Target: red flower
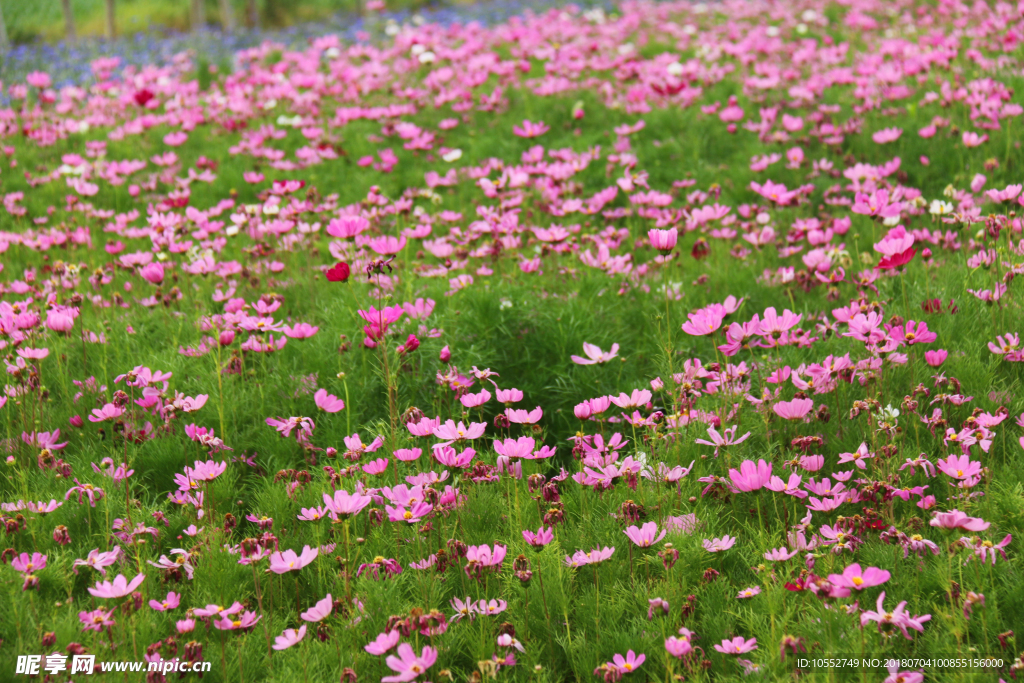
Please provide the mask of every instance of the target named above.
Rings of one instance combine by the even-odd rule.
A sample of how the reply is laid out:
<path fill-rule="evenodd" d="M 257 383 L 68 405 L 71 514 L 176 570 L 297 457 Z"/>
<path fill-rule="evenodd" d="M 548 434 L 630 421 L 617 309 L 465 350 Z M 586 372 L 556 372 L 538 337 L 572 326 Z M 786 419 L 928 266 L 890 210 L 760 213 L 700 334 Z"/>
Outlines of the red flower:
<path fill-rule="evenodd" d="M 350 268 L 348 264 L 344 262 L 340 262 L 325 272 L 326 273 L 327 280 L 331 282 L 343 282 L 347 280 L 350 274 Z"/>
<path fill-rule="evenodd" d="M 147 89 L 143 89 L 138 91 L 134 94 L 134 99 L 137 105 L 141 107 L 145 107 L 148 102 L 154 98 L 154 94 Z"/>
<path fill-rule="evenodd" d="M 910 262 L 917 252 L 916 248 L 911 248 L 897 254 L 883 258 L 876 267 L 876 269 L 884 270 L 897 268 Z"/>

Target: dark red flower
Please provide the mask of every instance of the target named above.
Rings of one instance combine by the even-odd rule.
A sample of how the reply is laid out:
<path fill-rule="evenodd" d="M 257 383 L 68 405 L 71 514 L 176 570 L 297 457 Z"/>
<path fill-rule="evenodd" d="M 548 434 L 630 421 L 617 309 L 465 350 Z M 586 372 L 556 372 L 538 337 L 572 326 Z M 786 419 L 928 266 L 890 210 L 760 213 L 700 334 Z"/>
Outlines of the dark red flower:
<path fill-rule="evenodd" d="M 138 90 L 134 95 L 134 100 L 138 106 L 143 107 L 151 100 L 154 98 L 154 94 L 147 89 Z"/>
<path fill-rule="evenodd" d="M 349 278 L 350 272 L 350 268 L 348 264 L 344 262 L 340 262 L 325 272 L 326 273 L 327 280 L 331 282 L 344 282 Z"/>

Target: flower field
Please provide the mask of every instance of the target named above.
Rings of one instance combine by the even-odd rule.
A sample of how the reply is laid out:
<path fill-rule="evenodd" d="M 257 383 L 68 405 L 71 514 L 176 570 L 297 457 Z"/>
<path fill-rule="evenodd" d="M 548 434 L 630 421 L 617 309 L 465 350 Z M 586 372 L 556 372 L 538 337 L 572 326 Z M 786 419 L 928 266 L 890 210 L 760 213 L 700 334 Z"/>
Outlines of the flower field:
<path fill-rule="evenodd" d="M 1009 681 L 1024 673 L 1024 581 L 1018 549 L 1024 520 L 1024 364 L 1022 151 L 1024 4 L 893 0 L 622 3 L 614 9 L 559 8 L 482 22 L 372 22 L 352 35 L 319 34 L 289 44 L 267 36 L 223 59 L 196 49 L 141 61 L 117 53 L 7 78 L 0 107 L 0 349 L 7 373 L 1 403 L 0 680 L 78 680 L 71 658 L 94 655 L 96 680 L 187 681 L 193 672 L 104 673 L 101 662 L 211 663 L 202 681 L 650 681 L 694 680 Z"/>

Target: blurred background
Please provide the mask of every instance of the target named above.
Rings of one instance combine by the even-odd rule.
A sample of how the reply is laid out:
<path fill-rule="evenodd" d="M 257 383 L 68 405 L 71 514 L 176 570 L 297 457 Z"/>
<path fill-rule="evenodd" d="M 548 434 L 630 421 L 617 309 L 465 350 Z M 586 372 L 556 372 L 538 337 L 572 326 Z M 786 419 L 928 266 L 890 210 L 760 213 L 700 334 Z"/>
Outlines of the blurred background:
<path fill-rule="evenodd" d="M 564 4 L 564 0 L 347 0 L 0 0 L 0 82 L 0 90 L 34 70 L 48 71 L 56 87 L 87 84 L 92 78 L 91 61 L 101 57 L 118 57 L 121 66 L 163 63 L 185 50 L 202 63 L 230 70 L 232 57 L 238 51 L 270 39 L 292 49 L 306 45 L 312 37 L 334 33 L 345 40 L 364 42 L 396 34 L 402 24 L 438 23 L 442 25 L 475 22 L 488 26 L 529 10 L 540 12 Z M 587 0 L 576 5 L 611 7 L 613 0 Z"/>
<path fill-rule="evenodd" d="M 116 35 L 120 33 L 153 32 L 185 32 L 207 27 L 216 27 L 227 31 L 266 28 L 278 28 L 306 21 L 322 20 L 341 12 L 360 14 L 366 10 L 364 5 L 368 0 L 0 0 L 0 4 L 8 42 L 14 44 Z M 420 0 L 389 0 L 392 9 L 411 9 Z M 369 0 L 371 6 L 384 3 Z"/>

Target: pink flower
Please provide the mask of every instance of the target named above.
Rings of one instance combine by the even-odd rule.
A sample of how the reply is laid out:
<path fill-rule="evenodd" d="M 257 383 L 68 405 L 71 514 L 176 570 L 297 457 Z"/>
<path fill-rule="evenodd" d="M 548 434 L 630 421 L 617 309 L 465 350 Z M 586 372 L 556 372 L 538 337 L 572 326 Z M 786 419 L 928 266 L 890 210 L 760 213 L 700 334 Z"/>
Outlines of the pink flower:
<path fill-rule="evenodd" d="M 503 562 L 507 552 L 507 547 L 495 543 L 493 551 L 489 545 L 471 546 L 468 547 L 466 557 L 466 565 L 464 569 L 469 576 L 479 575 L 482 570 L 489 568 L 494 568 L 494 572 L 498 570 Z"/>
<path fill-rule="evenodd" d="M 969 147 L 970 148 L 979 146 L 989 140 L 989 136 L 986 134 L 980 136 L 973 131 L 963 132 L 962 141 L 965 147 Z"/>
<path fill-rule="evenodd" d="M 112 583 L 108 581 L 98 582 L 94 588 L 87 588 L 88 592 L 95 597 L 102 598 L 120 598 L 131 594 L 145 579 L 145 575 L 141 574 L 137 576 L 129 583 L 124 575 L 118 574 Z"/>
<path fill-rule="evenodd" d="M 496 397 L 499 402 L 507 405 L 513 403 L 520 402 L 523 398 L 523 393 L 521 390 L 514 388 L 508 389 L 496 389 Z"/>
<path fill-rule="evenodd" d="M 181 595 L 170 591 L 164 601 L 150 600 L 148 604 L 153 609 L 161 612 L 177 608 L 179 606 Z"/>
<path fill-rule="evenodd" d="M 873 141 L 878 144 L 883 144 L 895 141 L 902 135 L 903 130 L 899 128 L 886 128 L 876 131 L 872 136 Z"/>
<path fill-rule="evenodd" d="M 46 72 L 34 71 L 27 74 L 26 79 L 27 84 L 40 90 L 48 88 L 51 86 L 52 82 L 51 76 Z"/>
<path fill-rule="evenodd" d="M 164 136 L 163 143 L 171 147 L 175 147 L 180 146 L 186 142 L 189 136 L 183 131 L 175 131 Z"/>
<path fill-rule="evenodd" d="M 712 540 L 704 539 L 702 544 L 705 550 L 712 553 L 725 551 L 733 547 L 737 538 L 726 535 L 720 538 L 713 538 Z"/>
<path fill-rule="evenodd" d="M 94 630 L 100 633 L 104 628 L 108 629 L 117 623 L 111 618 L 115 610 L 106 611 L 101 608 L 89 612 L 83 611 L 78 613 L 79 618 L 83 625 L 83 631 Z"/>
<path fill-rule="evenodd" d="M 311 508 L 301 508 L 301 514 L 296 517 L 302 521 L 317 521 L 323 518 L 327 512 L 326 508 L 320 507 L 315 507 Z"/>
<path fill-rule="evenodd" d="M 520 424 L 535 424 L 542 418 L 543 414 L 541 407 L 537 406 L 534 410 L 529 411 L 518 409 L 508 408 L 506 411 L 506 416 L 511 423 Z"/>
<path fill-rule="evenodd" d="M 714 332 L 720 328 L 724 319 L 724 315 L 722 311 L 716 310 L 710 310 L 706 308 L 689 314 L 688 316 L 689 320 L 682 325 L 682 330 L 688 334 L 694 336 L 702 336 L 710 334 Z"/>
<path fill-rule="evenodd" d="M 644 524 L 639 528 L 635 525 L 625 528 L 624 533 L 633 543 L 642 548 L 650 547 L 652 545 L 659 542 L 665 537 L 667 530 L 662 529 L 659 535 L 658 531 L 658 527 L 657 523 L 652 521 Z"/>
<path fill-rule="evenodd" d="M 979 532 L 988 529 L 991 524 L 983 519 L 970 517 L 959 510 L 955 509 L 948 512 L 936 512 L 930 522 L 931 526 L 949 529 L 961 528 L 971 531 Z"/>
<path fill-rule="evenodd" d="M 772 405 L 772 409 L 778 416 L 788 420 L 796 420 L 804 418 L 810 412 L 814 405 L 813 399 L 795 399 L 788 402 L 779 402 Z"/>
<path fill-rule="evenodd" d="M 876 601 L 877 611 L 865 610 L 860 617 L 862 627 L 871 622 L 877 623 L 879 632 L 888 633 L 897 628 L 901 630 L 905 638 L 911 639 L 908 627 L 923 633 L 923 623 L 931 619 L 931 615 L 925 615 L 918 617 L 911 617 L 905 610 L 906 601 L 899 602 L 895 610 L 890 612 L 886 611 L 883 606 L 886 594 L 883 590 Z"/>
<path fill-rule="evenodd" d="M 793 550 L 791 551 L 784 547 L 781 547 L 765 553 L 763 556 L 766 560 L 779 562 L 788 560 L 795 556 L 800 550 Z"/>
<path fill-rule="evenodd" d="M 608 353 L 604 353 L 598 346 L 584 342 L 583 347 L 584 351 L 588 358 L 583 358 L 576 355 L 571 355 L 571 360 L 575 363 L 581 365 L 590 365 L 604 363 L 609 361 L 616 357 L 619 349 L 619 344 L 614 343 Z"/>
<path fill-rule="evenodd" d="M 842 574 L 830 574 L 827 579 L 835 586 L 859 590 L 883 584 L 888 581 L 891 575 L 888 571 L 872 567 L 862 571 L 861 567 L 857 562 L 847 567 Z"/>
<path fill-rule="evenodd" d="M 740 635 L 730 640 L 724 640 L 720 643 L 713 646 L 715 650 L 723 654 L 735 654 L 733 655 L 743 654 L 758 648 L 756 638 L 752 638 L 748 640 L 744 640 Z"/>
<path fill-rule="evenodd" d="M 665 642 L 665 648 L 669 654 L 678 658 L 682 658 L 694 651 L 691 641 L 693 635 L 689 630 L 684 627 L 679 632 L 682 637 L 670 637 Z"/>
<path fill-rule="evenodd" d="M 546 125 L 543 121 L 537 123 L 533 123 L 525 119 L 521 127 L 517 125 L 513 127 L 513 133 L 519 137 L 528 138 L 533 138 L 538 137 L 549 131 L 550 127 Z"/>
<path fill-rule="evenodd" d="M 433 511 L 433 505 L 422 501 L 412 504 L 410 510 L 402 506 L 393 507 L 389 506 L 385 506 L 385 510 L 388 514 L 390 521 L 403 521 L 412 524 L 419 522 Z"/>
<path fill-rule="evenodd" d="M 479 407 L 487 403 L 491 399 L 492 395 L 487 389 L 482 389 L 478 394 L 472 394 L 468 393 L 461 396 L 459 401 L 467 408 L 474 408 Z"/>
<path fill-rule="evenodd" d="M 969 455 L 964 455 L 958 456 L 951 455 L 944 459 L 936 460 L 936 467 L 941 471 L 952 478 L 962 480 L 971 478 L 977 475 L 981 470 L 981 463 L 976 461 L 971 461 Z"/>
<path fill-rule="evenodd" d="M 644 406 L 651 401 L 653 395 L 651 391 L 644 389 L 635 389 L 628 395 L 622 392 L 617 396 L 609 396 L 605 398 L 615 405 L 624 410 L 628 410 Z M 592 399 L 591 406 L 594 412 L 604 412 L 594 409 L 595 403 L 598 399 Z"/>
<path fill-rule="evenodd" d="M 270 555 L 270 560 L 269 571 L 279 574 L 281 574 L 291 571 L 298 571 L 312 562 L 319 555 L 319 550 L 308 546 L 304 546 L 301 555 L 297 555 L 294 551 L 289 549 L 283 552 L 275 552 Z"/>
<path fill-rule="evenodd" d="M 149 282 L 155 285 L 161 284 L 165 276 L 163 264 L 152 262 L 143 267 L 140 271 L 140 275 Z"/>
<path fill-rule="evenodd" d="M 64 334 L 68 333 L 73 329 L 75 317 L 77 313 L 77 309 L 60 310 L 52 309 L 47 312 L 46 323 L 46 327 L 51 330 Z"/>
<path fill-rule="evenodd" d="M 275 650 L 285 650 L 300 642 L 305 636 L 307 628 L 304 623 L 298 630 L 292 629 L 287 629 L 280 635 L 275 638 L 275 644 L 271 647 Z"/>
<path fill-rule="evenodd" d="M 532 437 L 522 436 L 515 440 L 510 438 L 503 441 L 497 440 L 494 441 L 494 448 L 497 453 L 510 459 L 523 458 L 528 458 L 535 448 L 536 442 Z"/>
<path fill-rule="evenodd" d="M 324 505 L 333 513 L 341 517 L 345 517 L 357 514 L 373 501 L 372 497 L 359 494 L 358 493 L 352 494 L 344 490 L 339 490 L 334 492 L 333 497 L 325 492 L 323 495 Z"/>
<path fill-rule="evenodd" d="M 319 622 L 328 617 L 333 612 L 333 600 L 331 594 L 327 594 L 325 598 L 318 602 L 310 609 L 300 614 L 300 616 L 304 621 L 311 622 Z"/>
<path fill-rule="evenodd" d="M 641 653 L 638 657 L 633 650 L 628 650 L 626 657 L 624 657 L 620 654 L 613 655 L 613 663 L 620 673 L 631 673 L 645 662 L 645 655 Z"/>
<path fill-rule="evenodd" d="M 648 230 L 648 237 L 650 245 L 655 249 L 662 251 L 670 251 L 676 247 L 678 236 L 678 232 L 676 228 L 671 228 L 667 230 L 653 229 Z"/>
<path fill-rule="evenodd" d="M 17 571 L 27 574 L 31 574 L 46 567 L 47 563 L 47 556 L 34 551 L 30 557 L 27 553 L 22 553 L 11 560 L 11 567 Z"/>
<path fill-rule="evenodd" d="M 866 460 L 876 457 L 868 451 L 866 443 L 862 443 L 854 453 L 841 453 L 838 461 L 839 465 L 848 462 L 852 462 L 860 469 L 866 469 Z"/>
<path fill-rule="evenodd" d="M 895 327 L 891 332 L 892 337 L 903 341 L 909 345 L 920 343 L 929 343 L 934 342 L 937 338 L 937 334 L 929 330 L 925 322 L 917 322 L 910 320 L 905 325 L 905 327 Z"/>
<path fill-rule="evenodd" d="M 389 651 L 397 645 L 400 638 L 400 634 L 398 630 L 391 630 L 391 631 L 380 633 L 374 641 L 364 647 L 365 651 L 372 655 L 380 656 Z"/>
<path fill-rule="evenodd" d="M 729 476 L 736 489 L 747 492 L 760 489 L 770 481 L 772 473 L 772 464 L 766 462 L 760 458 L 757 464 L 748 459 L 742 462 L 739 470 L 729 469 Z"/>
<path fill-rule="evenodd" d="M 737 595 L 737 599 L 748 599 L 760 594 L 762 590 L 760 586 L 755 586 L 753 587 L 747 588 L 740 591 Z"/>
<path fill-rule="evenodd" d="M 892 269 L 908 263 L 917 252 L 913 247 L 915 240 L 913 236 L 907 233 L 904 227 L 900 225 L 890 230 L 884 239 L 874 245 L 875 250 L 884 256 L 875 269 Z"/>
<path fill-rule="evenodd" d="M 93 409 L 92 414 L 88 417 L 89 421 L 95 423 L 118 418 L 123 414 L 123 409 L 112 403 L 107 403 L 100 409 Z"/>
<path fill-rule="evenodd" d="M 362 466 L 362 470 L 369 475 L 378 475 L 382 473 L 387 469 L 389 462 L 388 458 L 379 458 L 367 463 Z"/>
<path fill-rule="evenodd" d="M 1010 202 L 1019 195 L 1024 187 L 1020 184 L 1016 184 L 1014 185 L 1009 185 L 1003 190 L 998 190 L 990 189 L 985 193 L 991 201 L 998 203 L 1003 202 Z"/>
<path fill-rule="evenodd" d="M 317 406 L 322 410 L 329 413 L 336 413 L 345 408 L 344 401 L 320 388 L 314 395 L 314 399 Z"/>
<path fill-rule="evenodd" d="M 406 247 L 407 240 L 405 236 L 397 238 L 393 236 L 382 236 L 371 239 L 369 243 L 370 248 L 378 254 L 384 256 L 396 254 Z"/>
<path fill-rule="evenodd" d="M 750 436 L 750 432 L 746 433 L 738 439 L 735 439 L 735 434 L 738 428 L 736 425 L 723 430 L 724 436 L 717 431 L 714 427 L 708 427 L 707 431 L 711 439 L 710 442 L 703 439 L 695 439 L 695 443 L 711 446 L 715 446 L 715 455 L 717 456 L 720 447 L 727 446 L 736 445 L 743 442 Z"/>
<path fill-rule="evenodd" d="M 409 462 L 417 460 L 422 454 L 422 449 L 418 448 L 414 448 L 412 449 L 398 449 L 393 452 L 394 456 L 400 461 L 405 462 Z"/>
<path fill-rule="evenodd" d="M 398 646 L 398 656 L 388 656 L 385 663 L 396 675 L 381 678 L 382 683 L 406 683 L 417 678 L 436 662 L 437 656 L 437 650 L 428 646 L 423 647 L 421 654 L 417 657 L 409 643 L 403 643 Z"/>
<path fill-rule="evenodd" d="M 461 420 L 457 424 L 452 420 L 449 419 L 443 424 L 436 427 L 433 431 L 434 436 L 444 441 L 446 445 L 450 444 L 455 441 L 474 440 L 482 436 L 486 427 L 486 423 L 473 423 L 467 428 Z"/>
<path fill-rule="evenodd" d="M 319 331 L 319 327 L 313 326 L 307 323 L 300 323 L 293 326 L 284 325 L 283 332 L 287 337 L 295 339 L 304 339 L 312 337 Z"/>
<path fill-rule="evenodd" d="M 949 353 L 945 350 L 939 349 L 941 350 L 927 351 L 925 352 L 924 357 L 927 364 L 932 367 L 939 367 L 944 363 Z"/>

